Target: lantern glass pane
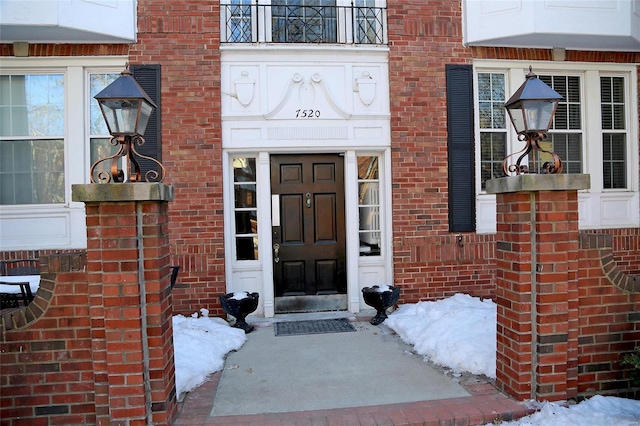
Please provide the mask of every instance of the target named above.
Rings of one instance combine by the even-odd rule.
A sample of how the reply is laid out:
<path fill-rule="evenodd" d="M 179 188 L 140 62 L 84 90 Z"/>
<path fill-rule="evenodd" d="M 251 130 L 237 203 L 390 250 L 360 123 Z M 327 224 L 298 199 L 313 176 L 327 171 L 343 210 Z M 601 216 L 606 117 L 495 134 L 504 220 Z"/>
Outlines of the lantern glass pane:
<path fill-rule="evenodd" d="M 144 101 L 142 103 L 139 120 L 138 122 L 137 133 L 144 136 L 151 114 L 153 113 L 153 108 L 148 102 Z"/>
<path fill-rule="evenodd" d="M 138 110 L 140 107 L 141 101 L 136 99 L 137 100 L 128 100 L 122 101 L 121 118 L 121 127 L 123 133 L 129 133 L 134 134 L 136 131 L 136 124 L 138 120 Z"/>
<path fill-rule="evenodd" d="M 554 101 L 544 100 L 535 100 L 533 101 L 525 101 L 524 106 L 526 118 L 526 131 L 548 131 L 554 111 Z"/>
<path fill-rule="evenodd" d="M 526 130 L 524 118 L 524 111 L 520 108 L 520 104 L 515 105 L 515 106 L 508 108 L 508 112 L 511 119 L 512 123 L 515 128 L 517 133 L 519 133 Z"/>
<path fill-rule="evenodd" d="M 111 134 L 128 134 L 132 135 L 135 134 L 135 125 L 136 125 L 138 109 L 141 101 L 137 99 L 118 99 L 116 100 L 103 100 L 100 104 L 104 114 Z"/>

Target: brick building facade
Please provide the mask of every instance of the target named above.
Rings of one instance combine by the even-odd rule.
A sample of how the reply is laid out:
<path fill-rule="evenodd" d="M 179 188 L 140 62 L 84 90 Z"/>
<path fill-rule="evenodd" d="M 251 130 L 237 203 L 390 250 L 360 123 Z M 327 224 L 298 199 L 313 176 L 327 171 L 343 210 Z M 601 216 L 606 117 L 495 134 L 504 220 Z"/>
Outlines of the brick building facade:
<path fill-rule="evenodd" d="M 287 42 L 257 18 L 268 11 L 263 3 L 236 8 L 202 0 L 137 1 L 136 32 L 131 41 L 83 41 L 83 37 L 30 40 L 25 54 L 16 54 L 24 40 L 0 44 L 1 74 L 13 76 L 50 74 L 65 84 L 63 129 L 48 138 L 62 140 L 64 183 L 58 187 L 62 198 L 40 203 L 3 199 L 0 208 L 1 259 L 41 258 L 85 251 L 84 205 L 70 200 L 71 184 L 88 183 L 94 140 L 107 138 L 104 131 L 92 127 L 91 91 L 103 75 L 117 76 L 127 62 L 158 81 L 159 91 L 152 96 L 158 105 L 157 150 L 167 171 L 165 182 L 176 190 L 174 199 L 168 206 L 170 260 L 182 269 L 172 293 L 173 312 L 189 314 L 203 307 L 222 316 L 218 297 L 228 291 L 257 291 L 262 295 L 258 315 L 271 316 L 305 303 L 309 294 L 322 296 L 319 310 L 365 310 L 359 291 L 365 286 L 391 283 L 401 288 L 401 303 L 438 299 L 460 292 L 482 297 L 496 297 L 496 251 L 495 198 L 485 192 L 486 179 L 497 177 L 496 166 L 508 154 L 522 149 L 508 120 L 484 122 L 483 105 L 502 106 L 505 98 L 481 98 L 485 82 L 507 99 L 521 83 L 529 67 L 566 96 L 567 123 L 556 122 L 554 144 L 565 149 L 568 169 L 592 175 L 592 189 L 579 193 L 580 233 L 611 238 L 611 256 L 622 273 L 637 274 L 640 269 L 640 160 L 638 100 L 640 49 L 632 36 L 606 46 L 607 34 L 576 44 L 581 32 L 556 37 L 553 45 L 507 37 L 469 42 L 474 10 L 462 11 L 470 3 L 444 0 L 415 3 L 396 1 L 356 2 L 356 6 L 383 13 L 366 15 L 349 23 L 339 17 L 353 9 L 339 2 L 336 22 L 349 30 L 329 42 Z M 335 289 L 293 288 L 285 277 L 303 273 L 302 260 L 287 256 L 277 213 L 272 207 L 286 198 L 274 185 L 274 159 L 292 155 L 306 158 L 315 167 L 314 159 L 333 154 L 344 175 L 334 196 L 342 200 L 344 214 L 336 231 L 344 239 L 343 252 L 317 270 L 342 283 Z M 614 161 L 603 155 L 602 134 L 623 139 L 621 175 L 603 176 Z M 622 128 L 599 124 L 603 105 L 622 104 Z M 605 84 L 621 87 L 622 99 L 608 100 L 601 96 Z M 634 318 L 638 300 L 626 293 L 624 304 L 626 318 Z M 1 135 L 0 145 L 28 139 L 18 131 Z M 308 198 L 321 207 L 322 198 L 300 192 L 301 212 Z M 353 22 L 371 26 L 359 34 Z M 273 246 L 282 243 L 280 264 Z M 603 390 L 585 385 L 580 392 Z M 241 25 L 251 21 L 251 32 Z M 632 332 L 626 338 L 639 340 Z"/>

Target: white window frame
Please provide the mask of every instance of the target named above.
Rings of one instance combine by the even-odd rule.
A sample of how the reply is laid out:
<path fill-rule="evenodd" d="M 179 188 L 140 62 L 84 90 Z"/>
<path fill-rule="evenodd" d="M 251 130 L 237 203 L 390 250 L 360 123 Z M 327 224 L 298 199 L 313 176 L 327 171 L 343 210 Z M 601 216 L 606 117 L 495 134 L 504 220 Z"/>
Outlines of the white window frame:
<path fill-rule="evenodd" d="M 636 65 L 627 64 L 562 62 L 530 61 L 476 60 L 474 64 L 474 87 L 477 87 L 477 73 L 504 73 L 507 99 L 517 90 L 524 81 L 530 65 L 536 75 L 579 75 L 581 80 L 581 95 L 583 148 L 582 153 L 583 173 L 591 176 L 591 189 L 579 191 L 579 229 L 623 228 L 640 226 L 640 207 L 638 163 L 639 159 L 638 124 L 638 104 L 633 101 L 638 99 L 638 78 Z M 603 168 L 600 87 L 600 76 L 625 77 L 626 123 L 628 142 L 626 147 L 627 163 L 627 188 L 615 189 L 604 189 L 602 172 Z M 479 120 L 475 120 L 476 160 L 476 225 L 477 233 L 496 233 L 496 218 L 495 195 L 481 191 L 480 172 L 480 135 Z M 520 151 L 523 147 L 510 123 L 508 123 L 507 146 L 507 155 Z M 478 114 L 478 90 L 474 90 L 475 115 Z"/>
<path fill-rule="evenodd" d="M 21 205 L 0 205 L 0 233 L 2 237 L 2 250 L 75 249 L 87 246 L 84 203 L 71 201 L 71 188 L 73 184 L 84 184 L 90 182 L 89 173 L 90 164 L 89 153 L 89 110 L 90 106 L 88 72 L 121 73 L 127 61 L 127 56 L 111 56 L 109 57 L 2 58 L 1 74 L 30 74 L 55 73 L 64 75 L 65 93 L 64 116 L 65 124 L 64 145 L 65 201 L 60 204 L 49 205 L 43 204 Z"/>

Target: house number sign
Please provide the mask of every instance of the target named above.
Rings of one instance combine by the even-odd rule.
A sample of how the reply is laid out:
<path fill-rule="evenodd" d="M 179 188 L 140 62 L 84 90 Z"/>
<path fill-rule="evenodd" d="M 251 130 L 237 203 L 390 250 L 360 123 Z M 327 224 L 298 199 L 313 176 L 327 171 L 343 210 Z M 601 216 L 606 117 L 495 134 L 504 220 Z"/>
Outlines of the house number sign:
<path fill-rule="evenodd" d="M 321 114 L 320 110 L 312 109 L 300 109 L 296 110 L 296 118 L 310 118 L 308 119 L 316 118 L 320 118 Z"/>

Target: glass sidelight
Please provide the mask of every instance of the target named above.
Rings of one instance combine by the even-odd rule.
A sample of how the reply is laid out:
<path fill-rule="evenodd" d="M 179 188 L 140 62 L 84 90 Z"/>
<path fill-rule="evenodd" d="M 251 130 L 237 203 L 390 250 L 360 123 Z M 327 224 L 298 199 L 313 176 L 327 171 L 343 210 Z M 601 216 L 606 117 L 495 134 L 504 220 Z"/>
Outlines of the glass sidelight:
<path fill-rule="evenodd" d="M 378 160 L 378 156 L 358 156 L 357 160 L 358 166 L 358 186 L 359 226 L 360 256 L 381 256 L 381 229 L 380 206 L 380 185 Z"/>
<path fill-rule="evenodd" d="M 258 260 L 258 235 L 257 226 L 258 222 L 257 211 L 257 196 L 256 159 L 242 157 L 233 159 L 234 183 L 234 207 L 236 258 L 238 260 Z"/>

